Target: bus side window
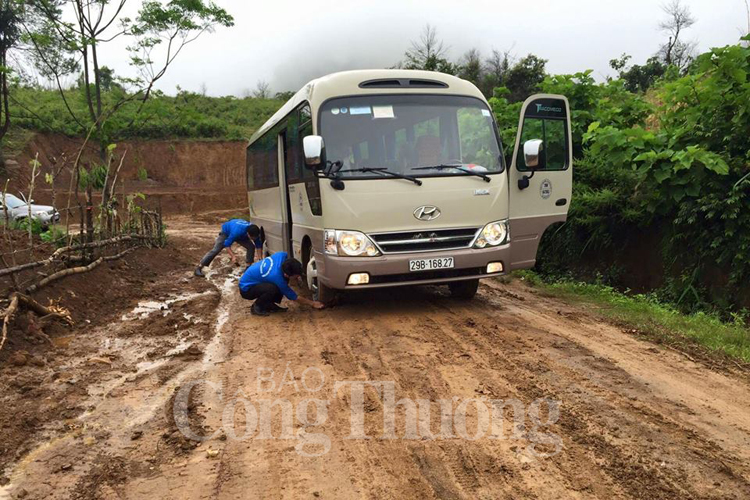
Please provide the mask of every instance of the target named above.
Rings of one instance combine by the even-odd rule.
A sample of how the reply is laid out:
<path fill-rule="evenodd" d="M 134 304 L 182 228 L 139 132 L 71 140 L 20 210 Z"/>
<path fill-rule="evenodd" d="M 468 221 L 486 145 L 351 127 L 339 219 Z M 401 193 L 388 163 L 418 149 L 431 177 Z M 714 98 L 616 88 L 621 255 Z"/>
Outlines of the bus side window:
<path fill-rule="evenodd" d="M 522 145 L 528 140 L 537 139 L 543 140 L 543 152 L 545 159 L 542 170 L 565 170 L 567 167 L 567 160 L 568 156 L 566 134 L 566 124 L 565 120 L 558 119 L 536 118 L 532 117 L 524 119 L 519 150 L 516 164 L 519 171 L 527 171 L 528 169 L 525 164 Z"/>
<path fill-rule="evenodd" d="M 286 163 L 285 167 L 288 184 L 297 183 L 303 181 L 303 167 L 302 163 L 304 159 L 299 157 L 302 155 L 300 140 L 298 133 L 299 117 L 297 113 L 292 113 L 288 119 L 285 136 L 286 144 Z"/>
<path fill-rule="evenodd" d="M 246 169 L 247 189 L 250 191 L 254 190 L 255 182 L 255 166 L 256 164 L 255 153 L 252 147 L 249 146 L 246 151 Z"/>
<path fill-rule="evenodd" d="M 296 156 L 297 166 L 305 183 L 305 187 L 310 206 L 311 213 L 316 216 L 322 216 L 322 206 L 319 180 L 315 174 L 314 170 L 306 168 L 304 164 L 304 155 L 302 147 L 304 137 L 312 135 L 313 131 L 313 125 L 311 111 L 308 104 L 299 109 L 299 118 L 297 152 Z"/>

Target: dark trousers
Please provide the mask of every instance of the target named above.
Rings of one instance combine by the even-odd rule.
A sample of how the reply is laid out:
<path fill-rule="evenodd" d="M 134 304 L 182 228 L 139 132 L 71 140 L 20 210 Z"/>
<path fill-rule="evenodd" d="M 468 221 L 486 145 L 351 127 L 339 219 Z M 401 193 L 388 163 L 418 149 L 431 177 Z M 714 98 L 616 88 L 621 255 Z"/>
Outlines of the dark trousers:
<path fill-rule="evenodd" d="M 278 286 L 272 283 L 260 283 L 249 288 L 246 292 L 240 291 L 241 296 L 245 299 L 250 300 L 255 300 L 255 304 L 262 310 L 267 311 L 271 308 L 272 304 L 278 304 L 282 301 L 283 295 Z"/>
<path fill-rule="evenodd" d="M 214 246 L 202 259 L 200 262 L 200 267 L 209 266 L 216 256 L 221 252 L 224 247 L 224 243 L 227 237 L 223 232 L 220 232 L 216 239 Z M 249 241 L 235 241 L 239 244 L 246 248 L 246 264 L 252 264 L 254 260 L 254 254 L 255 248 L 253 244 Z"/>

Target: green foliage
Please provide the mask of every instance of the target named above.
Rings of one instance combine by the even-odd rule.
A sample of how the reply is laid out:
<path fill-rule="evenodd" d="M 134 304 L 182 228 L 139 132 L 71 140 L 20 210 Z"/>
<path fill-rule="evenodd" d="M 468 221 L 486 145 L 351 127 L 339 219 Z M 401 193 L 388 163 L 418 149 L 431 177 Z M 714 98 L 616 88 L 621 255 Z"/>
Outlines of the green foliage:
<path fill-rule="evenodd" d="M 67 238 L 65 231 L 61 228 L 57 226 L 50 226 L 48 230 L 41 233 L 40 237 L 43 242 L 53 244 L 58 247 L 65 246 Z"/>
<path fill-rule="evenodd" d="M 680 338 L 688 338 L 707 348 L 750 363 L 750 331 L 747 327 L 747 311 L 734 313 L 728 322 L 723 321 L 717 315 L 700 312 L 686 315 L 673 306 L 660 300 L 653 294 L 630 294 L 618 292 L 610 286 L 563 279 L 547 280 L 535 273 L 526 271 L 518 274 L 524 281 L 549 293 L 567 300 L 586 304 L 587 308 L 621 324 L 627 325 L 655 338 L 660 342 L 683 344 Z"/>
<path fill-rule="evenodd" d="M 665 79 L 649 91 L 653 99 L 628 91 L 626 81 L 618 80 L 596 85 L 586 73 L 548 77 L 541 85 L 542 91 L 566 94 L 571 101 L 575 166 L 574 190 L 568 223 L 544 236 L 540 254 L 540 269 L 548 274 L 570 274 L 570 262 L 595 262 L 604 249 L 617 262 L 637 235 L 646 232 L 658 235 L 663 259 L 664 285 L 660 295 L 687 309 L 708 308 L 730 311 L 735 307 L 738 287 L 750 278 L 750 163 L 750 86 L 750 48 L 735 45 L 714 49 L 698 57 L 689 74 L 679 78 Z M 509 113 L 501 99 L 493 99 L 493 106 L 500 116 Z"/>
<path fill-rule="evenodd" d="M 148 178 L 148 173 L 146 168 L 141 166 L 142 167 L 139 167 L 137 172 L 137 176 L 140 181 L 146 181 Z"/>
<path fill-rule="evenodd" d="M 624 54 L 618 59 L 614 59 L 610 61 L 610 66 L 618 72 L 619 78 L 623 82 L 625 89 L 631 92 L 645 92 L 667 73 L 668 67 L 660 61 L 658 57 L 652 57 L 647 60 L 646 64 L 642 65 L 634 65 L 627 69 L 627 64 L 631 56 Z"/>
<path fill-rule="evenodd" d="M 89 186 L 95 189 L 99 190 L 103 189 L 107 175 L 107 166 L 99 164 L 92 167 L 88 170 L 81 168 L 79 174 L 79 186 L 82 190 L 86 190 Z"/>
<path fill-rule="evenodd" d="M 285 102 L 274 99 L 236 98 L 231 96 L 221 97 L 211 97 L 187 91 L 179 91 L 175 97 L 156 92 L 143 106 L 139 113 L 140 102 L 129 102 L 121 106 L 118 113 L 112 116 L 104 125 L 103 129 L 108 141 L 139 138 L 148 139 L 167 139 L 190 138 L 233 140 L 247 138 L 271 116 Z M 86 134 L 69 116 L 57 91 L 18 86 L 12 89 L 11 111 L 16 126 L 30 129 L 63 134 L 69 136 L 78 136 Z M 87 107 L 86 101 L 80 92 L 74 89 L 65 91 L 68 103 L 76 114 L 85 114 Z M 118 89 L 103 93 L 104 103 L 114 104 L 119 97 Z"/>
<path fill-rule="evenodd" d="M 29 219 L 27 216 L 16 221 L 13 221 L 10 225 L 11 229 L 21 230 L 25 232 L 29 232 L 29 225 L 31 225 L 31 230 L 32 234 L 40 235 L 45 229 L 41 222 L 37 219 Z"/>
<path fill-rule="evenodd" d="M 503 83 L 510 90 L 509 99 L 513 102 L 522 101 L 535 92 L 539 85 L 544 81 L 546 74 L 545 66 L 547 61 L 532 54 L 529 54 L 521 59 L 509 70 Z"/>

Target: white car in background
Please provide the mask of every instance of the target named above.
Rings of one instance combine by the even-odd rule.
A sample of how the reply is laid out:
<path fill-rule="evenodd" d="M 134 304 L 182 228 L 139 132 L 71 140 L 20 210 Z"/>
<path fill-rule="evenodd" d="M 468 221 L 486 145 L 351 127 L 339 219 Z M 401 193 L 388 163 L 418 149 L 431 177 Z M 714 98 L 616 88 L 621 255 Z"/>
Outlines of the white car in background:
<path fill-rule="evenodd" d="M 0 223 L 5 223 L 5 211 L 7 205 L 7 216 L 10 220 L 18 222 L 24 219 L 28 219 L 30 214 L 32 219 L 37 220 L 44 226 L 48 226 L 57 222 L 60 220 L 60 214 L 54 207 L 45 205 L 38 205 L 34 204 L 32 199 L 30 205 L 26 201 L 11 194 L 6 194 L 4 198 L 0 193 Z"/>

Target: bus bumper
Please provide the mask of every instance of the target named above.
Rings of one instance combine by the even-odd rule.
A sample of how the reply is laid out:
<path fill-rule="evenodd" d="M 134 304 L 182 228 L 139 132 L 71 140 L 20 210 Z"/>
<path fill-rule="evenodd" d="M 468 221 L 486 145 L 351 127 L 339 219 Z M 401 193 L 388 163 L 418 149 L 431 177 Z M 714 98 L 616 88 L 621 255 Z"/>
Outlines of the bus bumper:
<path fill-rule="evenodd" d="M 330 288 L 344 290 L 427 284 L 436 284 L 502 275 L 507 272 L 510 261 L 510 243 L 502 246 L 482 249 L 463 249 L 382 255 L 377 257 L 345 257 L 319 253 L 315 252 L 319 281 Z M 454 257 L 454 268 L 448 269 L 409 272 L 409 261 L 417 259 L 430 259 L 439 257 Z M 347 285 L 349 276 L 355 273 L 369 273 L 369 284 Z M 487 273 L 487 264 L 501 262 L 503 270 L 501 272 Z"/>

